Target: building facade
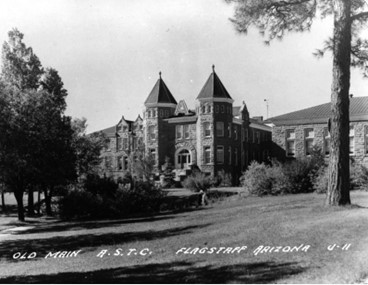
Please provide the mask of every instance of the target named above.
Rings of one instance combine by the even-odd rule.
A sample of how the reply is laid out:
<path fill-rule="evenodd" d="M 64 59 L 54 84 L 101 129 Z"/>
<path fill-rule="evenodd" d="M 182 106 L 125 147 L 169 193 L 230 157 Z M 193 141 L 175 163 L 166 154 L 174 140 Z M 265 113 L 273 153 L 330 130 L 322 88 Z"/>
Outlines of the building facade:
<path fill-rule="evenodd" d="M 328 160 L 330 149 L 330 136 L 328 126 L 328 121 L 331 116 L 331 103 L 328 103 L 286 114 L 268 119 L 267 122 L 272 123 L 272 139 L 274 143 L 272 154 L 280 160 L 308 156 L 314 146 L 319 147 Z M 352 159 L 357 162 L 368 166 L 368 97 L 352 97 L 350 100 L 350 111 L 349 152 Z"/>
<path fill-rule="evenodd" d="M 262 117 L 250 118 L 245 102 L 240 106 L 233 106 L 233 100 L 216 73 L 213 65 L 213 70 L 196 99 L 195 109 L 189 110 L 184 100 L 177 102 L 161 77 L 161 73 L 155 85 L 144 103 L 144 113 L 134 121 L 126 120 L 123 116 L 116 126 L 102 130 L 110 140 L 109 146 L 102 152 L 103 162 L 103 168 L 105 175 L 117 178 L 129 169 L 129 156 L 136 151 L 142 149 L 154 159 L 156 172 L 159 172 L 164 164 L 168 160 L 174 165 L 176 176 L 186 176 L 193 167 L 198 167 L 201 171 L 214 176 L 220 171 L 231 174 L 233 178 L 233 184 L 237 183 L 241 174 L 252 160 L 263 161 L 269 159 L 271 147 L 271 128 L 263 123 Z"/>

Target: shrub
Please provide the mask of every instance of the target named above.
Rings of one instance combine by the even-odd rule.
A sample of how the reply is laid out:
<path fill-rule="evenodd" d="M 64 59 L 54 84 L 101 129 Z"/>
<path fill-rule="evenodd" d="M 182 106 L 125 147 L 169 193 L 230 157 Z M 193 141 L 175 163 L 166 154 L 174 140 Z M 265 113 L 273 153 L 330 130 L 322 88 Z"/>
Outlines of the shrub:
<path fill-rule="evenodd" d="M 71 190 L 59 201 L 60 217 L 69 219 L 74 217 L 99 218 L 112 218 L 125 217 L 134 214 L 142 214 L 158 212 L 163 201 L 167 194 L 156 188 L 150 182 L 135 182 L 133 189 L 120 188 L 115 191 L 114 195 L 109 194 L 103 194 L 105 189 L 100 189 L 98 192 L 94 191 L 92 192 L 82 188 Z"/>
<path fill-rule="evenodd" d="M 232 177 L 231 173 L 227 173 L 223 170 L 220 170 L 214 178 L 212 183 L 214 187 L 228 187 L 232 186 Z"/>
<path fill-rule="evenodd" d="M 104 195 L 102 196 L 108 195 L 106 196 L 114 197 L 115 194 L 118 188 L 118 184 L 111 178 L 104 177 L 102 178 L 97 175 L 88 175 L 84 183 L 84 188 L 86 191 L 96 195 L 97 194 Z"/>
<path fill-rule="evenodd" d="M 363 188 L 367 189 L 368 187 L 368 168 L 361 164 L 353 163 L 350 168 L 350 177 L 351 185 L 352 187 Z"/>
<path fill-rule="evenodd" d="M 206 175 L 206 174 L 199 171 L 195 171 L 183 181 L 183 187 L 187 189 L 189 189 L 193 191 L 198 192 L 201 190 L 206 191 L 211 187 L 211 180 L 210 176 Z"/>
<path fill-rule="evenodd" d="M 303 159 L 298 159 L 282 164 L 274 159 L 269 166 L 262 163 L 252 162 L 247 170 L 240 179 L 243 186 L 249 193 L 261 196 L 264 195 L 276 195 L 312 192 L 314 190 L 313 186 L 313 182 L 320 168 L 323 168 L 324 163 L 324 159 L 319 149 L 314 149 L 314 151 L 310 157 Z"/>
<path fill-rule="evenodd" d="M 313 187 L 316 193 L 321 193 L 319 194 L 325 193 L 327 192 L 328 180 L 328 168 L 326 167 L 321 167 L 317 173 L 312 181 L 313 185 Z"/>
<path fill-rule="evenodd" d="M 268 171 L 269 173 L 269 167 L 263 163 L 259 163 L 255 161 L 252 161 L 248 169 L 241 178 L 241 183 L 245 190 L 249 192 L 250 194 L 254 194 L 260 196 L 265 195 L 270 193 L 272 188 L 272 181 L 269 176 Z"/>

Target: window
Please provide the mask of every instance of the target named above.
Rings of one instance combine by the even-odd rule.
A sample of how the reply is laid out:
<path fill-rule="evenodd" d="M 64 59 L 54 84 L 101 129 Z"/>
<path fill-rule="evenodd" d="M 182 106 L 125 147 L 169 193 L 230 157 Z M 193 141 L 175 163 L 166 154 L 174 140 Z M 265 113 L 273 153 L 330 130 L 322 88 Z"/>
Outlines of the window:
<path fill-rule="evenodd" d="M 209 122 L 205 122 L 203 125 L 204 131 L 204 136 L 206 137 L 210 137 L 211 135 L 211 126 Z"/>
<path fill-rule="evenodd" d="M 207 112 L 210 113 L 211 113 L 211 105 L 207 105 Z"/>
<path fill-rule="evenodd" d="M 123 168 L 123 158 L 124 157 L 121 156 L 117 157 L 117 166 L 118 170 L 122 170 Z"/>
<path fill-rule="evenodd" d="M 164 111 L 162 110 L 160 110 L 159 117 L 164 117 Z"/>
<path fill-rule="evenodd" d="M 165 117 L 169 117 L 169 111 L 167 110 L 165 110 Z"/>
<path fill-rule="evenodd" d="M 234 126 L 234 132 L 235 140 L 239 139 L 238 138 L 238 130 L 237 126 Z"/>
<path fill-rule="evenodd" d="M 126 155 L 123 159 L 123 168 L 126 169 L 128 168 L 128 158 Z"/>
<path fill-rule="evenodd" d="M 364 129 L 365 134 L 364 138 L 365 142 L 365 154 L 368 154 L 368 126 L 365 126 Z"/>
<path fill-rule="evenodd" d="M 106 151 L 111 151 L 111 139 L 107 139 L 105 147 Z"/>
<path fill-rule="evenodd" d="M 228 152 L 230 153 L 228 155 L 229 157 L 228 161 L 229 163 L 230 166 L 232 162 L 232 157 L 231 146 L 229 146 Z"/>
<path fill-rule="evenodd" d="M 127 138 L 123 138 L 123 149 L 127 149 L 128 147 L 128 139 Z"/>
<path fill-rule="evenodd" d="M 108 157 L 105 157 L 105 168 L 110 169 L 112 166 L 112 158 L 110 156 L 106 156 Z"/>
<path fill-rule="evenodd" d="M 218 113 L 219 113 L 219 105 L 215 105 L 215 112 Z"/>
<path fill-rule="evenodd" d="M 121 137 L 117 137 L 117 150 L 122 150 L 122 138 Z"/>
<path fill-rule="evenodd" d="M 211 150 L 210 146 L 205 146 L 204 149 L 204 162 L 205 164 L 209 164 L 211 162 L 210 159 L 211 154 Z"/>
<path fill-rule="evenodd" d="M 231 137 L 232 127 L 231 123 L 229 123 L 228 128 L 228 133 L 230 139 Z"/>
<path fill-rule="evenodd" d="M 295 155 L 295 130 L 286 130 L 286 156 L 289 157 L 294 157 Z"/>
<path fill-rule="evenodd" d="M 222 164 L 224 163 L 224 147 L 222 146 L 217 146 L 216 153 L 216 159 L 217 163 Z"/>
<path fill-rule="evenodd" d="M 223 105 L 221 105 L 221 113 L 224 113 L 225 111 L 225 106 Z"/>
<path fill-rule="evenodd" d="M 122 130 L 124 131 L 122 132 L 127 132 L 128 129 L 127 126 L 123 126 Z"/>
<path fill-rule="evenodd" d="M 151 155 L 153 162 L 154 160 L 154 165 L 158 164 L 157 163 L 156 158 L 156 149 L 150 149 L 149 152 L 150 150 L 150 155 Z"/>
<path fill-rule="evenodd" d="M 183 128 L 184 138 L 187 139 L 190 137 L 189 126 L 190 125 L 184 125 Z"/>
<path fill-rule="evenodd" d="M 155 126 L 154 125 L 150 125 L 148 128 L 148 136 L 149 140 L 156 140 Z"/>
<path fill-rule="evenodd" d="M 349 133 L 349 154 L 353 155 L 355 151 L 355 147 L 354 145 L 355 141 L 354 139 L 355 133 L 354 126 L 350 126 Z"/>
<path fill-rule="evenodd" d="M 156 117 L 156 110 L 152 110 L 152 117 Z"/>
<path fill-rule="evenodd" d="M 236 166 L 238 166 L 238 150 L 236 147 L 234 150 L 235 165 Z"/>
<path fill-rule="evenodd" d="M 216 136 L 221 137 L 225 136 L 224 135 L 224 122 L 216 122 Z"/>
<path fill-rule="evenodd" d="M 327 157 L 330 153 L 330 134 L 328 130 L 328 128 L 324 128 L 324 152 Z"/>
<path fill-rule="evenodd" d="M 178 139 L 182 139 L 182 125 L 177 125 L 176 128 L 176 138 Z"/>
<path fill-rule="evenodd" d="M 204 104 L 202 107 L 202 113 L 204 114 L 206 111 L 206 106 Z"/>
<path fill-rule="evenodd" d="M 314 129 L 312 128 L 306 128 L 308 129 L 304 129 L 304 133 L 305 147 L 305 154 L 310 156 L 313 150 L 314 138 Z"/>
<path fill-rule="evenodd" d="M 257 143 L 260 144 L 261 140 L 260 132 L 258 130 L 256 133 L 257 141 Z"/>

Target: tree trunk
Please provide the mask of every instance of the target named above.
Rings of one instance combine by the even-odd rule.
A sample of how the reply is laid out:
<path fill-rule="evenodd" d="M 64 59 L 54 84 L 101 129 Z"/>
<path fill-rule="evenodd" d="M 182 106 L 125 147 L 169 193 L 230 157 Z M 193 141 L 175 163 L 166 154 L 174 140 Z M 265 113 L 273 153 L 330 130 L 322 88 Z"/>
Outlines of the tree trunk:
<path fill-rule="evenodd" d="M 349 157 L 349 99 L 350 77 L 350 58 L 351 44 L 350 1 L 342 0 L 336 0 L 334 3 L 334 32 L 333 40 L 334 44 L 333 49 L 333 79 L 331 91 L 331 103 L 332 108 L 331 127 L 330 133 L 331 137 L 331 147 L 328 176 L 328 188 L 327 192 L 326 205 L 343 205 L 350 204 Z"/>
<path fill-rule="evenodd" d="M 44 192 L 45 194 L 45 199 L 46 211 L 46 215 L 51 216 L 52 214 L 51 200 L 52 198 L 53 186 L 51 186 L 49 191 L 47 191 L 47 187 Z"/>
<path fill-rule="evenodd" d="M 23 198 L 23 191 L 18 189 L 14 191 L 14 194 L 17 202 L 18 216 L 18 220 L 20 221 L 24 221 L 25 219 L 24 213 Z"/>
<path fill-rule="evenodd" d="M 38 215 L 40 215 L 41 203 L 41 190 L 42 189 L 38 188 L 38 204 L 37 211 Z"/>
<path fill-rule="evenodd" d="M 34 192 L 32 187 L 33 186 L 29 187 L 28 192 L 28 212 L 27 210 L 28 216 L 33 216 L 35 215 L 34 208 Z"/>
<path fill-rule="evenodd" d="M 2 207 L 2 212 L 6 212 L 5 198 L 4 194 L 5 196 L 4 192 L 4 188 L 1 192 Z"/>

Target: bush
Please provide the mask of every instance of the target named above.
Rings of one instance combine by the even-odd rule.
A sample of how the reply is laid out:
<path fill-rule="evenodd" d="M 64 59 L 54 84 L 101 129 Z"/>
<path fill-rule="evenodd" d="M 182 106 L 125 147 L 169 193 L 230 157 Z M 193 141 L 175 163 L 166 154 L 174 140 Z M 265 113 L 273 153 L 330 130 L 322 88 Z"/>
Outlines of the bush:
<path fill-rule="evenodd" d="M 232 185 L 232 177 L 231 173 L 227 173 L 223 170 L 219 170 L 217 174 L 213 179 L 212 185 L 215 187 L 231 187 Z"/>
<path fill-rule="evenodd" d="M 368 168 L 363 165 L 362 165 L 354 163 L 350 166 L 350 182 L 351 188 L 362 188 L 367 189 L 368 185 Z M 328 180 L 328 167 L 322 167 L 317 173 L 316 177 L 313 181 L 313 186 L 314 190 L 318 193 L 325 193 L 327 192 Z"/>
<path fill-rule="evenodd" d="M 206 174 L 199 171 L 195 171 L 183 181 L 183 187 L 187 189 L 189 189 L 195 192 L 199 192 L 200 190 L 207 191 L 211 186 L 211 180 L 210 176 L 206 175 Z"/>
<path fill-rule="evenodd" d="M 313 183 L 313 187 L 316 193 L 322 194 L 327 192 L 328 180 L 328 168 L 326 167 L 321 167 L 317 173 L 316 174 L 312 182 Z"/>
<path fill-rule="evenodd" d="M 368 168 L 361 164 L 360 164 L 355 163 L 351 165 L 350 170 L 350 176 L 351 186 L 354 188 L 363 188 L 367 189 L 368 187 Z"/>
<path fill-rule="evenodd" d="M 313 182 L 318 174 L 319 169 L 324 167 L 324 159 L 320 150 L 315 148 L 310 157 L 302 159 L 298 159 L 282 164 L 274 159 L 269 166 L 262 163 L 252 162 L 247 170 L 241 178 L 241 183 L 248 192 L 259 196 L 266 195 L 276 195 L 312 192 L 314 188 Z"/>
<path fill-rule="evenodd" d="M 94 191 L 88 191 L 84 188 L 71 190 L 59 201 L 60 212 L 60 216 L 67 219 L 74 218 L 116 218 L 129 216 L 135 214 L 144 214 L 158 212 L 163 201 L 167 194 L 156 188 L 150 182 L 136 182 L 133 189 L 120 188 L 115 190 L 112 196 L 112 192 L 102 188 L 98 192 Z M 110 182 L 105 184 L 110 187 L 111 180 Z M 108 194 L 100 194 L 102 193 L 110 193 Z"/>
<path fill-rule="evenodd" d="M 283 173 L 281 164 L 275 162 L 272 167 L 263 163 L 259 163 L 255 161 L 252 161 L 248 169 L 241 178 L 241 183 L 245 190 L 252 194 L 260 196 L 267 195 L 277 195 L 286 193 L 288 188 L 290 187 L 289 182 L 287 178 Z"/>

